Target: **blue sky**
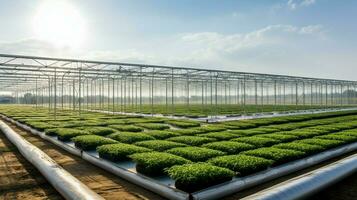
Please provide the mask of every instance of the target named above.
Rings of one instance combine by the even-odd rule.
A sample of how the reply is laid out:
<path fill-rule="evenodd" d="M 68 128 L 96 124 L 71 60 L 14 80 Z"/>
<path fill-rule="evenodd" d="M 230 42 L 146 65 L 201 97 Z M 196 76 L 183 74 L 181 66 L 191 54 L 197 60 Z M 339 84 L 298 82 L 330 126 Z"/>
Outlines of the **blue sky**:
<path fill-rule="evenodd" d="M 143 63 L 229 70 L 295 75 L 356 80 L 355 75 L 357 71 L 357 40 L 355 36 L 357 32 L 357 26 L 354 21 L 357 17 L 357 1 L 351 0 L 257 0 L 253 1 L 245 0 L 140 0 L 60 0 L 79 15 L 84 25 L 78 28 L 74 19 L 58 16 L 73 24 L 50 28 L 53 32 L 68 32 L 72 27 L 79 32 L 69 40 L 58 45 L 53 44 L 59 41 L 53 41 L 36 32 L 33 22 L 43 4 L 53 0 L 0 0 L 0 52 L 5 53 L 63 57 Z M 81 44 L 74 47 L 67 41 L 82 40 Z M 83 36 L 77 36 L 83 32 Z"/>

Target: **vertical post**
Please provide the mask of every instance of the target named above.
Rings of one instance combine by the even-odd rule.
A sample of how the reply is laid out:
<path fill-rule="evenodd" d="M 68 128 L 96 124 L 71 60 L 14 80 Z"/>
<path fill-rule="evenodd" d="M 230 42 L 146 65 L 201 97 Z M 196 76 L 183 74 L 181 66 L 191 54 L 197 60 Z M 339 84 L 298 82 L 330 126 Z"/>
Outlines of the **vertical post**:
<path fill-rule="evenodd" d="M 78 97 L 79 103 L 78 101 L 79 105 L 79 109 L 78 107 L 79 111 L 79 115 L 81 115 L 81 68 L 80 66 L 79 73 L 79 81 L 78 88 L 79 86 L 78 91 L 78 95 L 79 99 Z"/>
<path fill-rule="evenodd" d="M 277 82 L 278 81 L 274 80 L 274 104 L 276 107 L 277 103 Z"/>
<path fill-rule="evenodd" d="M 305 107 L 305 100 L 306 102 L 305 95 L 305 82 L 303 82 L 303 104 Z"/>
<path fill-rule="evenodd" d="M 257 108 L 258 100 L 258 91 L 257 86 L 258 88 L 257 84 L 257 80 L 255 78 L 254 83 L 254 85 L 255 89 L 254 87 L 255 91 L 255 105 Z"/>
<path fill-rule="evenodd" d="M 112 85 L 112 109 L 114 115 L 115 109 L 115 80 L 116 79 L 112 78 L 112 82 L 113 80 Z"/>
<path fill-rule="evenodd" d="M 295 101 L 296 107 L 298 104 L 298 84 L 299 83 L 295 82 Z"/>
<path fill-rule="evenodd" d="M 142 111 L 142 68 L 140 68 L 140 73 L 139 82 L 140 86 L 139 91 L 140 89 L 139 94 L 140 92 L 139 97 L 140 106 L 139 109 L 141 113 Z"/>
<path fill-rule="evenodd" d="M 171 74 L 171 94 L 172 92 L 171 97 L 171 101 L 172 113 L 173 115 L 175 111 L 174 104 L 174 69 L 172 69 Z"/>
<path fill-rule="evenodd" d="M 187 112 L 190 112 L 190 84 L 189 73 L 187 70 L 187 75 L 186 79 L 187 78 L 186 82 L 187 86 L 186 85 L 187 91 L 187 95 L 186 93 L 187 97 Z"/>
<path fill-rule="evenodd" d="M 37 110 L 38 104 L 38 87 L 37 78 L 36 76 L 35 83 L 35 88 L 36 86 L 35 94 L 35 98 L 36 108 Z"/>
<path fill-rule="evenodd" d="M 63 81 L 64 78 L 64 74 L 61 79 L 61 105 L 62 111 L 64 108 L 64 79 Z"/>
<path fill-rule="evenodd" d="M 57 74 L 56 69 L 58 68 L 55 68 L 54 77 L 54 115 L 56 121 L 57 118 Z"/>
<path fill-rule="evenodd" d="M 165 112 L 168 113 L 168 79 L 166 76 L 165 81 Z"/>
<path fill-rule="evenodd" d="M 313 82 L 311 82 L 310 89 L 311 99 L 310 97 L 311 105 L 313 105 Z"/>

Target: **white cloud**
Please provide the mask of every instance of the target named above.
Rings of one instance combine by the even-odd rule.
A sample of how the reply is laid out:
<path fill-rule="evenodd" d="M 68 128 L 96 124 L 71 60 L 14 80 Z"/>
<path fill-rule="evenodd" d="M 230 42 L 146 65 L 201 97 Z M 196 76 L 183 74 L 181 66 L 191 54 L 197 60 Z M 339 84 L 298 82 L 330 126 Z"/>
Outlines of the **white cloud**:
<path fill-rule="evenodd" d="M 287 3 L 288 8 L 292 10 L 295 10 L 301 7 L 307 7 L 316 3 L 316 0 L 288 0 Z"/>
<path fill-rule="evenodd" d="M 313 25 L 301 27 L 298 27 L 290 25 L 270 25 L 270 26 L 244 34 L 233 34 L 227 35 L 214 32 L 189 33 L 181 36 L 181 40 L 185 43 L 192 46 L 196 45 L 197 46 L 203 47 L 204 50 L 216 50 L 228 52 L 232 52 L 247 49 L 255 48 L 261 46 L 281 43 L 292 37 L 303 37 L 310 36 L 316 38 L 321 38 L 324 32 L 322 25 Z"/>

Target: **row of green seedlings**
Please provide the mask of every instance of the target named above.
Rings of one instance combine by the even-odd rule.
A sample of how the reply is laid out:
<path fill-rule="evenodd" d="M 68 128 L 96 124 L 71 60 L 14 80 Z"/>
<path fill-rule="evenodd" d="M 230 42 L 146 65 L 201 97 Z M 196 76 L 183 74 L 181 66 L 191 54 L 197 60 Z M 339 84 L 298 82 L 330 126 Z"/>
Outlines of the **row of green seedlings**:
<path fill-rule="evenodd" d="M 69 128 L 83 126 L 104 126 L 108 125 L 113 126 L 122 131 L 131 131 L 129 132 L 141 131 L 145 128 L 155 130 L 164 130 L 170 128 L 164 124 L 154 124 L 157 123 L 162 123 L 166 121 L 162 119 L 126 119 L 133 117 L 125 116 L 116 116 L 115 119 L 107 119 L 109 116 L 103 116 L 96 119 L 90 118 L 85 121 L 71 121 L 75 118 L 71 117 L 57 118 L 56 121 L 50 121 L 50 123 L 47 122 L 54 119 L 45 118 L 41 120 L 37 119 L 24 119 L 23 121 L 19 120 L 20 122 L 24 122 L 37 129 L 41 131 L 49 128 L 60 127 Z M 250 120 L 235 122 L 246 125 L 247 127 L 252 126 L 252 127 L 271 123 L 272 124 L 276 123 L 278 124 L 283 122 L 292 121 L 298 121 L 306 118 L 306 116 L 296 116 L 292 117 L 286 117 L 282 119 L 277 118 L 273 119 Z M 189 121 L 175 120 L 167 120 L 166 122 L 170 124 L 181 128 L 185 128 L 199 126 L 200 124 L 196 122 Z M 118 126 L 125 124 L 133 124 L 138 123 L 143 127 L 133 126 Z M 237 126 L 229 125 L 224 127 L 234 129 L 241 128 L 240 124 Z M 261 130 L 258 129 L 246 131 L 247 133 L 252 132 L 253 135 Z M 300 128 L 296 126 L 294 127 L 289 126 L 287 127 L 281 127 L 280 129 L 284 128 L 287 130 L 293 128 Z M 189 130 L 185 131 L 189 134 L 200 130 Z M 342 112 L 338 115 L 348 115 L 348 112 Z M 275 129 L 279 127 L 269 127 L 263 128 Z M 336 114 L 329 114 L 326 116 L 336 116 Z M 307 125 L 302 124 L 303 127 Z M 108 120 L 103 120 L 101 119 L 106 119 Z M 321 114 L 317 114 L 320 116 Z M 150 124 L 150 122 L 154 122 Z M 322 115 L 325 116 L 326 114 Z"/>
<path fill-rule="evenodd" d="M 160 145 L 155 140 L 139 142 L 138 146 L 126 144 L 103 145 L 97 149 L 101 157 L 118 161 L 117 153 L 122 152 L 119 160 L 124 159 L 123 155 L 129 151 L 133 151 L 128 154 L 135 153 L 130 158 L 137 162 L 137 170 L 141 173 L 152 175 L 163 171 L 171 166 L 187 163 L 204 161 L 211 157 L 221 156 L 211 160 L 210 163 L 220 167 L 224 167 L 234 171 L 240 175 L 245 175 L 262 170 L 270 166 L 276 165 L 308 155 L 343 144 L 346 141 L 350 142 L 357 141 L 353 131 L 347 136 L 336 136 L 332 137 L 328 135 L 326 136 L 319 136 L 313 139 L 307 139 L 285 144 L 279 144 L 270 148 L 264 148 L 247 151 L 242 155 L 236 155 L 226 156 L 220 151 L 210 150 L 198 147 L 183 147 L 183 144 L 177 143 L 171 143 L 168 141 L 162 141 Z M 192 187 L 197 184 L 193 183 L 182 184 L 182 180 L 174 176 L 174 172 L 168 174 L 177 181 L 177 187 L 183 190 L 190 192 L 189 188 L 196 190 L 203 188 Z M 246 168 L 242 167 L 237 167 L 239 162 L 246 163 L 252 162 L 253 164 L 247 166 Z M 152 152 L 151 147 L 157 148 L 153 150 L 163 150 L 172 148 L 165 153 Z M 248 144 L 240 143 L 247 146 L 240 145 L 241 151 L 251 148 Z M 189 168 L 193 166 L 199 167 L 196 165 L 183 165 Z M 200 183 L 199 186 L 206 187 L 206 183 Z M 222 146 L 226 147 L 227 141 L 223 141 Z M 150 154 L 136 154 L 139 153 L 144 153 L 146 150 Z M 216 142 L 215 146 L 219 146 L 219 142 Z M 232 146 L 236 142 L 231 142 Z M 207 143 L 205 147 L 210 147 Z M 139 146 L 147 146 L 145 147 L 137 147 Z M 211 181 L 206 182 L 211 184 Z"/>
<path fill-rule="evenodd" d="M 326 106 L 306 106 L 298 105 L 300 106 L 292 105 L 259 105 L 261 106 L 253 105 L 245 105 L 244 107 L 235 105 L 230 105 L 223 104 L 214 106 L 217 108 L 211 107 L 203 107 L 200 105 L 191 105 L 188 109 L 186 105 L 175 105 L 174 114 L 172 109 L 167 109 L 166 105 L 156 105 L 153 107 L 150 105 L 142 105 L 139 111 L 138 107 L 128 107 L 124 108 L 124 112 L 133 112 L 138 113 L 151 114 L 152 112 L 156 113 L 160 113 L 165 115 L 184 116 L 194 118 L 202 117 L 206 117 L 208 113 L 216 112 L 230 116 L 235 116 L 240 115 L 243 113 L 249 114 L 263 111 L 265 112 L 280 111 L 300 110 L 311 109 L 315 109 L 326 108 Z M 116 111 L 122 111 L 122 107 L 117 106 L 113 109 Z M 104 106 L 104 110 L 108 108 L 108 106 Z M 102 107 L 97 107 L 97 109 L 102 109 Z M 111 105 L 110 108 L 112 111 L 113 107 Z"/>

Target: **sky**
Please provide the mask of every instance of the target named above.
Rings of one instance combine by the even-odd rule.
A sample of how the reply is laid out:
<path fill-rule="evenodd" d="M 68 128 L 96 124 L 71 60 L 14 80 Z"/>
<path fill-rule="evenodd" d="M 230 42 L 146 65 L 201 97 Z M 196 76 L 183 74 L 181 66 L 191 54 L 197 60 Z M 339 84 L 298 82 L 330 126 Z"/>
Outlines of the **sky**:
<path fill-rule="evenodd" d="M 277 74 L 340 79 L 357 80 L 357 26 L 355 22 L 357 18 L 357 1 L 352 0 L 197 0 L 42 0 L 0 0 L 0 53 L 58 57 L 164 65 L 183 67 Z"/>

